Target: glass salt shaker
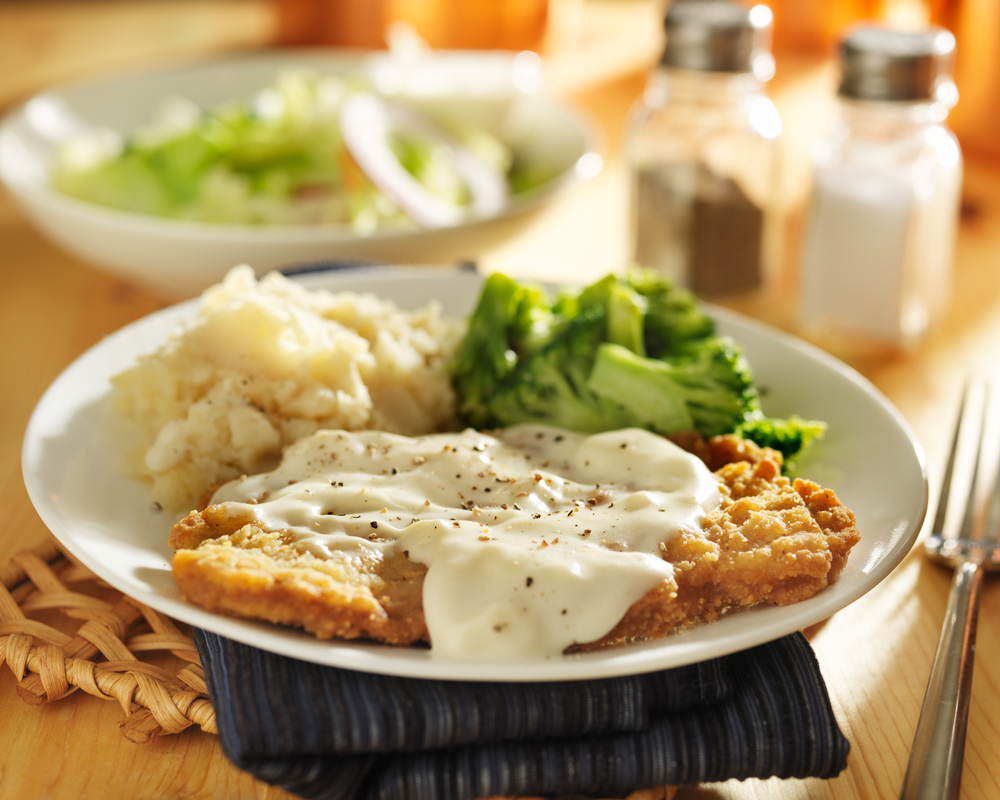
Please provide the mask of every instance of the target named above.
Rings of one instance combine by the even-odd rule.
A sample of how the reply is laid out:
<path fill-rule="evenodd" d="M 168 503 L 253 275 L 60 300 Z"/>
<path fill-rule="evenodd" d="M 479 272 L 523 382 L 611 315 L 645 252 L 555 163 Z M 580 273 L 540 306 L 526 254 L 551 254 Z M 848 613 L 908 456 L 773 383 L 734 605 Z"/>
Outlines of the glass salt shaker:
<path fill-rule="evenodd" d="M 840 49 L 842 76 L 839 92 L 839 120 L 814 151 L 815 176 L 801 260 L 799 316 L 805 330 L 817 337 L 839 337 L 905 348 L 916 343 L 949 301 L 951 264 L 959 210 L 963 158 L 957 139 L 946 126 L 948 112 L 958 99 L 951 72 L 956 39 L 941 27 L 917 32 L 863 26 L 845 36 Z"/>
<path fill-rule="evenodd" d="M 766 5 L 748 6 L 728 0 L 675 0 L 664 17 L 666 43 L 661 63 L 650 77 L 641 102 L 633 109 L 626 146 L 632 181 L 632 219 L 635 262 L 668 273 L 678 284 L 706 297 L 752 290 L 763 284 L 777 256 L 775 245 L 779 238 L 775 193 L 778 139 L 783 125 L 773 104 L 763 93 L 763 86 L 774 74 L 774 61 L 769 48 L 773 16 Z"/>

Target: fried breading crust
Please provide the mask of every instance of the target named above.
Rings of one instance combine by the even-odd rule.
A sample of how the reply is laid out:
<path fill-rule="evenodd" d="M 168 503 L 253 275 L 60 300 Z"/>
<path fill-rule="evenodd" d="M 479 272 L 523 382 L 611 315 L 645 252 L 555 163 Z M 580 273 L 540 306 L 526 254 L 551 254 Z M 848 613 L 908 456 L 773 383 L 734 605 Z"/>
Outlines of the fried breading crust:
<path fill-rule="evenodd" d="M 422 605 L 422 586 L 427 567 L 398 553 L 383 559 L 368 551 L 360 551 L 352 557 L 322 558 L 298 551 L 281 532 L 266 531 L 243 519 L 228 517 L 220 506 L 210 506 L 202 512 L 194 512 L 174 527 L 169 544 L 176 550 L 172 563 L 173 575 L 185 598 L 207 609 L 232 615 L 305 628 L 320 638 L 369 638 L 400 646 L 428 640 Z"/>
<path fill-rule="evenodd" d="M 837 579 L 859 537 L 853 513 L 842 505 L 834 493 L 809 481 L 781 476 L 781 455 L 731 435 L 707 441 L 689 438 L 679 443 L 704 459 L 723 482 L 723 501 L 706 519 L 702 531 L 682 533 L 667 542 L 664 556 L 675 568 L 674 581 L 665 581 L 634 603 L 614 629 L 602 639 L 572 649 L 591 649 L 635 639 L 659 637 L 696 622 L 711 622 L 729 610 L 764 603 L 782 606 L 809 598 Z M 349 557 L 320 558 L 296 549 L 281 532 L 266 531 L 213 505 L 178 522 L 171 535 L 174 577 L 185 598 L 212 611 L 300 627 L 322 638 L 367 638 L 401 646 L 429 640 L 422 607 L 422 588 L 426 567 L 399 554 L 386 557 L 367 552 Z"/>

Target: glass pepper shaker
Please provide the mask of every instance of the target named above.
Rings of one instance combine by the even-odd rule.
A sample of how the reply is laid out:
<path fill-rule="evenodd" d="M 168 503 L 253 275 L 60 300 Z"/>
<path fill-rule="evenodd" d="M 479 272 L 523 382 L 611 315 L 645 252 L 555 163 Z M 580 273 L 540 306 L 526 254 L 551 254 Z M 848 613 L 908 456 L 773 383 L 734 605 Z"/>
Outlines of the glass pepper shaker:
<path fill-rule="evenodd" d="M 642 100 L 633 111 L 625 145 L 632 178 L 632 219 L 635 262 L 668 273 L 678 284 L 704 296 L 717 296 L 752 290 L 763 284 L 775 258 L 777 141 L 782 128 L 779 114 L 762 89 L 775 70 L 769 46 L 773 17 L 767 5 L 748 6 L 729 0 L 675 0 L 664 17 L 666 43 L 661 63 L 649 79 Z"/>
<path fill-rule="evenodd" d="M 951 33 L 939 27 L 917 32 L 866 26 L 851 31 L 840 44 L 842 77 L 838 93 L 839 119 L 828 135 L 817 144 L 814 154 L 814 183 L 807 220 L 800 272 L 800 320 L 805 330 L 815 336 L 855 339 L 901 347 L 914 345 L 949 302 L 951 265 L 960 203 L 962 156 L 957 139 L 946 126 L 947 114 L 958 98 L 951 74 L 955 40 Z"/>

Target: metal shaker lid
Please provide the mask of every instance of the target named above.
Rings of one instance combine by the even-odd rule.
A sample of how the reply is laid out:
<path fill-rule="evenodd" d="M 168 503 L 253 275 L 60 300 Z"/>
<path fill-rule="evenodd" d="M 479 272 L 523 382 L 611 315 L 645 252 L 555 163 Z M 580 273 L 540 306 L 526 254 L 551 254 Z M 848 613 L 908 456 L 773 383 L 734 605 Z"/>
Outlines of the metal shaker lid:
<path fill-rule="evenodd" d="M 661 62 L 664 66 L 695 71 L 744 73 L 752 72 L 762 80 L 768 80 L 774 73 L 774 61 L 770 51 L 770 43 L 773 15 L 767 5 L 758 5 L 751 8 L 733 0 L 674 0 L 665 17 L 666 45 Z"/>
<path fill-rule="evenodd" d="M 920 31 L 903 31 L 866 24 L 853 30 L 841 41 L 840 52 L 842 74 L 839 95 L 853 99 L 883 101 L 910 101 L 933 100 L 953 105 L 958 96 L 951 75 L 956 38 L 946 29 L 935 27 Z"/>

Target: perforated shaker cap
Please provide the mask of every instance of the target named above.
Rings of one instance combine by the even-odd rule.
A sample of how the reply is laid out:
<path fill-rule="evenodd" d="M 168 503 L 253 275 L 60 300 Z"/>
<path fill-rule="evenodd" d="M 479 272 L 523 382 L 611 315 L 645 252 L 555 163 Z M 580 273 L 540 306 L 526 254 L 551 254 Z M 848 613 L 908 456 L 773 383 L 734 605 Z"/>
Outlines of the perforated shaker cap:
<path fill-rule="evenodd" d="M 766 4 L 748 7 L 733 0 L 674 0 L 664 19 L 666 45 L 661 62 L 664 66 L 694 71 L 743 73 L 752 72 L 762 80 L 768 80 L 774 73 L 774 61 L 770 51 L 770 45 L 773 16 Z"/>
<path fill-rule="evenodd" d="M 841 42 L 840 53 L 842 73 L 839 95 L 854 99 L 880 101 L 910 101 L 933 100 L 953 105 L 958 96 L 951 76 L 955 47 L 955 37 L 945 29 L 936 27 L 916 32 L 896 30 L 871 25 L 854 28 Z"/>

